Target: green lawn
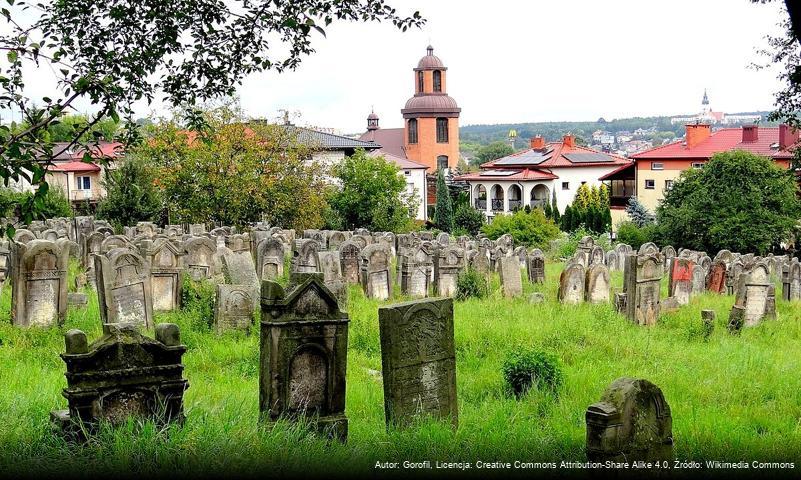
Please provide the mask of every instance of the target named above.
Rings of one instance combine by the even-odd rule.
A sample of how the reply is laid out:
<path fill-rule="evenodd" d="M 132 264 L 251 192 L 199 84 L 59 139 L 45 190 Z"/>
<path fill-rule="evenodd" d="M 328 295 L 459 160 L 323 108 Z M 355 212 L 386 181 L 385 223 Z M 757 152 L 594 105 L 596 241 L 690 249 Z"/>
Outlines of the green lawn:
<path fill-rule="evenodd" d="M 801 458 L 801 316 L 798 303 L 777 302 L 778 318 L 732 337 L 725 328 L 733 296 L 700 295 L 676 313 L 664 315 L 656 327 L 635 326 L 607 305 L 561 306 L 555 299 L 561 264 L 548 264 L 546 285 L 526 285 L 524 298 L 507 300 L 501 297 L 496 276 L 491 298 L 454 303 L 460 428 L 454 432 L 444 424 L 426 423 L 404 431 L 385 432 L 381 378 L 377 310 L 381 303 L 364 298 L 359 286 L 351 287 L 347 403 L 350 431 L 347 443 L 328 443 L 293 425 L 279 424 L 274 430 L 258 424 L 258 330 L 254 325 L 251 335 L 235 334 L 217 336 L 192 313 L 159 314 L 156 320 L 179 323 L 188 351 L 183 358 L 190 387 L 185 396 L 186 424 L 162 429 L 132 421 L 116 429 L 105 429 L 85 445 L 70 444 L 54 433 L 49 423 L 49 411 L 66 408 L 64 365 L 58 354 L 64 351 L 63 331 L 80 327 L 92 341 L 102 332 L 94 293 L 87 308 L 71 310 L 63 328 L 23 330 L 10 326 L 10 284 L 6 284 L 0 297 L 0 446 L 0 471 L 57 473 L 174 471 L 183 474 L 269 472 L 269 476 L 289 471 L 370 473 L 376 461 L 431 460 L 516 460 L 537 461 L 584 460 L 585 411 L 618 376 L 646 377 L 662 389 L 672 411 L 677 459 L 773 460 Z M 557 354 L 563 365 L 565 382 L 557 398 L 534 390 L 518 401 L 505 395 L 500 369 L 505 354 L 519 345 L 533 346 Z M 699 310 L 709 307 L 717 312 L 715 331 L 705 343 Z M 528 304 L 529 292 L 544 291 L 548 302 L 536 305 Z M 613 273 L 613 287 L 620 289 L 623 276 Z"/>

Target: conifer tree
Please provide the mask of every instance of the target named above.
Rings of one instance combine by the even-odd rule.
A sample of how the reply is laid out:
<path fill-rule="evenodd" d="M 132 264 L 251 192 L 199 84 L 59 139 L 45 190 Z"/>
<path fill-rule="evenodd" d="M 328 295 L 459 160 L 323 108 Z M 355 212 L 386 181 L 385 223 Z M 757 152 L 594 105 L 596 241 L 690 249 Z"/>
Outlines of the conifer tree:
<path fill-rule="evenodd" d="M 452 201 L 441 169 L 440 171 L 439 169 L 437 182 L 436 209 L 436 219 L 435 224 L 438 229 L 444 232 L 452 232 L 454 228 Z"/>
<path fill-rule="evenodd" d="M 551 206 L 549 202 L 546 202 L 544 206 L 544 213 L 546 218 L 549 219 L 553 219 L 553 215 Z"/>
<path fill-rule="evenodd" d="M 555 189 L 552 194 L 552 206 L 551 204 L 552 217 L 555 222 L 555 223 L 560 224 L 560 214 L 556 198 L 556 197 Z"/>

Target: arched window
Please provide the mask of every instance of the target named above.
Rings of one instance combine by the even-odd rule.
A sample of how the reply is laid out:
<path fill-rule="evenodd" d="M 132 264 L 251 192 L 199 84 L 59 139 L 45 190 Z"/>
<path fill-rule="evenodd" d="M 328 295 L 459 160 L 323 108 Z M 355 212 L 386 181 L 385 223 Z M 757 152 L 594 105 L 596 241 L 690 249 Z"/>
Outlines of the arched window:
<path fill-rule="evenodd" d="M 417 120 L 413 118 L 408 121 L 408 143 L 413 144 L 418 143 L 418 139 Z"/>
<path fill-rule="evenodd" d="M 448 167 L 448 156 L 442 155 L 441 155 L 437 157 L 437 168 L 440 169 L 447 169 Z"/>
<path fill-rule="evenodd" d="M 433 88 L 434 92 L 440 92 L 442 91 L 441 80 L 441 71 L 437 70 L 436 69 L 433 73 Z"/>
<path fill-rule="evenodd" d="M 436 134 L 438 143 L 448 143 L 448 118 L 436 118 Z"/>
<path fill-rule="evenodd" d="M 424 91 L 424 75 L 422 71 L 418 71 L 418 92 L 421 93 Z"/>

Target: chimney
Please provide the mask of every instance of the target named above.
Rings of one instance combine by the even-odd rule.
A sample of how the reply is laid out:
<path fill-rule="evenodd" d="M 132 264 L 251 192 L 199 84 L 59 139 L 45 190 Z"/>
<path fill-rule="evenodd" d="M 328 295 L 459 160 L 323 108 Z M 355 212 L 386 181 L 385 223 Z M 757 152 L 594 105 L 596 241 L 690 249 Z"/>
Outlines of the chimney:
<path fill-rule="evenodd" d="M 758 139 L 758 127 L 755 125 L 746 125 L 742 127 L 742 143 L 752 142 L 756 142 Z"/>
<path fill-rule="evenodd" d="M 799 130 L 793 128 L 785 124 L 781 124 L 779 127 L 779 150 L 785 150 L 794 146 L 798 142 L 799 138 Z"/>
<path fill-rule="evenodd" d="M 711 124 L 695 123 L 697 124 L 686 124 L 686 147 L 691 149 L 711 136 Z"/>
<path fill-rule="evenodd" d="M 571 134 L 573 133 L 569 133 L 563 136 L 563 142 L 564 146 L 569 147 L 571 148 L 575 146 L 575 137 Z"/>
<path fill-rule="evenodd" d="M 538 150 L 542 150 L 544 147 L 544 140 L 540 135 L 536 135 L 530 139 L 530 147 L 533 149 Z"/>

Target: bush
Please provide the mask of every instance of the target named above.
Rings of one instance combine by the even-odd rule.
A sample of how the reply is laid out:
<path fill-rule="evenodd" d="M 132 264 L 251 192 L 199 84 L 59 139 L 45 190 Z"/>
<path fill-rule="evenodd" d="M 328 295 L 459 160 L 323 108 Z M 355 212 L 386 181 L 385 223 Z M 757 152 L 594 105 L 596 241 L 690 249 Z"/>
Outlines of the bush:
<path fill-rule="evenodd" d="M 533 386 L 546 390 L 552 393 L 556 393 L 563 382 L 563 374 L 560 363 L 556 357 L 548 353 L 533 349 L 520 348 L 509 353 L 503 363 L 502 370 L 506 388 L 518 398 L 525 394 Z"/>
<path fill-rule="evenodd" d="M 483 275 L 477 271 L 469 267 L 459 275 L 457 281 L 457 285 L 455 297 L 458 300 L 465 300 L 469 298 L 485 298 L 489 293 L 488 279 Z"/>
<path fill-rule="evenodd" d="M 457 235 L 457 230 L 461 233 L 463 230 L 468 235 L 474 236 L 478 234 L 485 222 L 485 217 L 484 213 L 472 207 L 468 204 L 460 204 L 456 209 L 454 213 L 454 222 L 455 226 L 454 235 Z"/>
<path fill-rule="evenodd" d="M 528 213 L 522 210 L 511 214 L 496 216 L 489 224 L 482 226 L 481 231 L 494 241 L 504 234 L 509 234 L 513 237 L 515 244 L 531 247 L 547 248 L 549 242 L 559 236 L 560 230 L 553 221 L 545 218 L 542 209 L 535 209 Z"/>
<path fill-rule="evenodd" d="M 32 219 L 46 219 L 58 217 L 71 217 L 73 213 L 70 203 L 61 189 L 56 187 L 47 188 L 46 192 L 39 202 L 37 210 L 37 217 Z M 20 206 L 25 203 L 36 202 L 35 196 L 33 192 L 16 192 L 8 188 L 0 189 L 0 216 L 6 217 L 19 215 Z"/>
<path fill-rule="evenodd" d="M 557 258 L 569 258 L 573 256 L 577 250 L 578 244 L 583 237 L 588 236 L 592 237 L 595 243 L 607 250 L 611 247 L 609 240 L 606 234 L 597 234 L 583 227 L 580 227 L 572 232 L 564 239 L 557 244 L 554 252 L 552 252 L 553 256 Z"/>
<path fill-rule="evenodd" d="M 639 228 L 636 223 L 631 221 L 620 222 L 618 226 L 616 242 L 631 245 L 636 251 L 642 245 L 649 242 L 659 243 L 658 227 L 654 224 L 648 224 Z"/>
<path fill-rule="evenodd" d="M 99 202 L 96 213 L 98 218 L 104 219 L 124 225 L 134 225 L 140 221 L 158 221 L 163 208 L 162 196 L 155 184 L 155 177 L 153 169 L 140 160 L 130 156 L 118 169 L 112 170 L 107 169 L 103 185 L 107 192 L 105 198 Z"/>
<path fill-rule="evenodd" d="M 186 273 L 183 278 L 182 293 L 182 302 L 181 309 L 192 314 L 192 325 L 193 329 L 201 331 L 208 331 L 213 322 L 214 314 L 214 306 L 216 295 L 216 288 L 215 284 L 207 280 L 203 280 L 198 282 L 193 281 Z"/>

